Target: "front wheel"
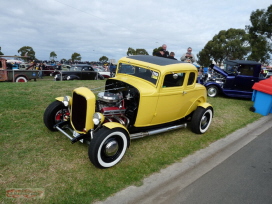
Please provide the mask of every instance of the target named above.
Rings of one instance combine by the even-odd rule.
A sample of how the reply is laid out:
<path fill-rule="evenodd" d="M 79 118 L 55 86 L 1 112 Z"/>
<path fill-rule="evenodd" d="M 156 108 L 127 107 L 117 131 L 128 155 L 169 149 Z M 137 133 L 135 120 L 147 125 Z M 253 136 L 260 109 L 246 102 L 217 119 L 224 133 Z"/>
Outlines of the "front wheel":
<path fill-rule="evenodd" d="M 115 165 L 121 160 L 125 153 L 128 146 L 128 134 L 125 129 L 119 128 L 109 129 L 103 126 L 91 141 L 88 153 L 90 161 L 97 167 L 100 168 L 107 168 L 111 167 Z"/>
<path fill-rule="evenodd" d="M 54 101 L 47 107 L 44 113 L 43 119 L 44 121 L 45 126 L 50 130 L 52 131 L 56 131 L 57 130 L 53 127 L 58 123 L 64 121 L 64 119 L 70 116 L 70 113 L 67 107 L 65 107 L 63 103 L 59 101 Z"/>
<path fill-rule="evenodd" d="M 213 114 L 213 112 L 212 107 L 205 108 L 201 107 L 198 107 L 193 114 L 191 122 L 191 128 L 192 132 L 196 133 L 197 134 L 202 134 L 206 132 L 210 125 L 212 120 Z"/>
<path fill-rule="evenodd" d="M 207 95 L 210 97 L 214 97 L 218 95 L 218 91 L 219 92 L 217 87 L 213 85 L 211 85 L 207 87 Z"/>

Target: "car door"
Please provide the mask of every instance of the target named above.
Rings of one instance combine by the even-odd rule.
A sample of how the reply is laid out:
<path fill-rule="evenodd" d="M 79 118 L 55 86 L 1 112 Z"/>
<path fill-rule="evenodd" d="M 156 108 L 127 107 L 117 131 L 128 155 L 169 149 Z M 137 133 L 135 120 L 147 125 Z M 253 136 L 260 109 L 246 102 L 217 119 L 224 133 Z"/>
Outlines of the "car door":
<path fill-rule="evenodd" d="M 94 70 L 90 67 L 84 67 L 84 69 L 82 71 L 82 79 L 85 80 L 94 80 L 96 75 L 96 71 L 95 73 Z"/>
<path fill-rule="evenodd" d="M 178 73 L 178 78 L 174 80 L 172 72 L 165 75 L 163 84 L 160 90 L 159 96 L 157 104 L 156 111 L 152 120 L 152 124 L 158 124 L 165 123 L 177 120 L 184 117 L 188 110 L 192 105 L 194 101 L 190 99 L 193 98 L 196 75 L 194 72 L 182 72 Z"/>
<path fill-rule="evenodd" d="M 254 65 L 240 65 L 238 69 L 238 73 L 235 78 L 234 85 L 234 87 L 232 87 L 236 90 L 247 91 L 252 91 L 252 87 L 254 84 L 254 83 L 259 81 L 259 76 L 254 76 Z"/>

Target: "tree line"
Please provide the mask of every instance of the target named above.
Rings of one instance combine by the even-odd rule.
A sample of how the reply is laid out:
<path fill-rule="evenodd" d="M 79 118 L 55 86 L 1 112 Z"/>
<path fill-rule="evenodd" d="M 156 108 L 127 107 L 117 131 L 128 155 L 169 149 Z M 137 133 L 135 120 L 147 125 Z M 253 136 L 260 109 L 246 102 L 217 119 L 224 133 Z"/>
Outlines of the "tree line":
<path fill-rule="evenodd" d="M 263 63 L 269 63 L 271 58 L 272 50 L 272 4 L 266 9 L 258 9 L 252 12 L 250 18 L 251 25 L 246 25 L 244 29 L 237 29 L 231 28 L 227 30 L 222 30 L 217 34 L 213 38 L 207 42 L 203 49 L 197 54 L 198 60 L 197 62 L 202 66 L 209 66 L 213 61 L 217 64 L 221 65 L 224 60 L 229 59 L 237 59 L 252 60 L 257 61 Z M 32 60 L 36 60 L 35 52 L 31 46 L 25 46 L 17 50 L 21 57 L 27 55 Z M 149 55 L 145 49 L 135 49 L 129 47 L 126 54 L 128 55 Z M 72 54 L 70 59 L 61 59 L 61 61 L 72 61 L 72 62 L 81 60 L 81 55 L 76 52 Z M 58 56 L 53 50 L 50 54 L 50 58 L 54 60 Z M 99 62 L 108 62 L 109 59 L 105 56 L 99 58 Z M 153 49 L 153 53 L 157 52 L 161 48 L 159 47 Z M 0 48 L 0 55 L 4 55 L 3 54 Z"/>

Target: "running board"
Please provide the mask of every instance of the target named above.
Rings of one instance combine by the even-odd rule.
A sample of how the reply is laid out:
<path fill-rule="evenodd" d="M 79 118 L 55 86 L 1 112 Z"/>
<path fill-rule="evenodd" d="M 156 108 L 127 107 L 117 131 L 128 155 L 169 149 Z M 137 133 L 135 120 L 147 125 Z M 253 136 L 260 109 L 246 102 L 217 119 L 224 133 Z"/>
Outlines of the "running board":
<path fill-rule="evenodd" d="M 131 134 L 130 135 L 131 140 L 141 138 L 152 135 L 166 132 L 182 128 L 186 128 L 187 126 L 186 122 L 185 124 L 177 125 L 165 128 L 157 129 L 145 132 L 143 132 Z"/>

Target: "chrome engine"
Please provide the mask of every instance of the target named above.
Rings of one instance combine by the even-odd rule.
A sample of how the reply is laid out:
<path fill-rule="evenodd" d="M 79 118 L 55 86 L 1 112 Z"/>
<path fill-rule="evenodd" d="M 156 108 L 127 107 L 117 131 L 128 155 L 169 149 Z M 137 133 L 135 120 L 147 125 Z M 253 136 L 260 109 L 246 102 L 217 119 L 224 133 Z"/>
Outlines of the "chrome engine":
<path fill-rule="evenodd" d="M 98 100 L 97 100 L 99 108 L 99 112 L 100 112 L 105 116 L 117 115 L 124 114 L 126 109 L 125 108 L 124 100 L 123 97 L 122 92 L 115 93 L 107 92 L 101 92 L 99 93 L 98 94 Z"/>
<path fill-rule="evenodd" d="M 217 83 L 221 86 L 223 86 L 226 80 L 224 76 L 216 71 L 210 68 L 209 69 L 208 73 L 202 75 L 202 77 L 203 83 L 210 82 L 215 82 Z"/>
<path fill-rule="evenodd" d="M 101 92 L 96 96 L 98 97 L 97 102 L 97 107 L 99 112 L 103 114 L 108 122 L 117 122 L 122 124 L 126 126 L 128 126 L 130 120 L 125 115 L 126 110 L 127 110 L 125 106 L 125 99 L 127 99 L 128 98 L 124 98 L 122 92 L 113 93 L 111 92 Z"/>

